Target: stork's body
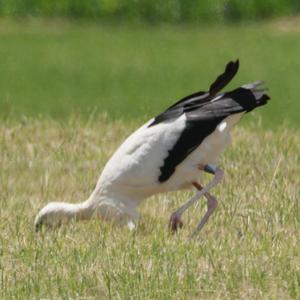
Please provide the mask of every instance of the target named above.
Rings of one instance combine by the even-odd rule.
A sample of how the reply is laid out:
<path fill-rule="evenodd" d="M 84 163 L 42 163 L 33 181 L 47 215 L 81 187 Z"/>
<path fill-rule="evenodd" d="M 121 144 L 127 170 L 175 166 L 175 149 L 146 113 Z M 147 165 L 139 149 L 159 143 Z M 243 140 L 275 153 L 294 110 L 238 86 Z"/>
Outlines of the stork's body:
<path fill-rule="evenodd" d="M 168 155 L 168 150 L 172 148 L 178 139 L 186 123 L 186 119 L 184 115 L 173 122 L 166 123 L 148 128 L 152 120 L 148 122 L 138 130 L 128 137 L 107 163 L 97 183 L 96 191 L 98 187 L 101 191 L 104 187 L 110 193 L 126 197 L 138 205 L 145 198 L 155 194 L 175 190 L 192 187 L 192 182 L 198 181 L 202 172 L 199 172 L 198 165 L 217 165 L 219 157 L 227 146 L 231 141 L 230 128 L 241 118 L 241 113 L 226 118 L 215 130 L 215 131 L 202 142 L 184 161 L 177 165 L 175 173 L 166 181 L 159 183 L 158 179 L 161 173 L 161 167 Z"/>
<path fill-rule="evenodd" d="M 95 189 L 87 201 L 80 204 L 50 203 L 40 211 L 35 222 L 36 226 L 46 223 L 51 225 L 71 218 L 86 219 L 96 216 L 117 221 L 122 224 L 136 220 L 138 216 L 137 208 L 142 201 L 148 197 L 155 194 L 169 191 L 195 187 L 197 191 L 194 198 L 171 216 L 171 228 L 176 229 L 181 215 L 185 209 L 203 195 L 208 199 L 208 208 L 210 203 L 216 203 L 214 198 L 208 193 L 208 189 L 215 185 L 221 178 L 217 168 L 219 157 L 231 141 L 230 131 L 243 115 L 257 106 L 264 105 L 269 98 L 259 87 L 259 83 L 247 85 L 228 93 L 218 94 L 219 90 L 223 88 L 232 78 L 238 70 L 238 62 L 228 64 L 224 73 L 217 78 L 210 88 L 209 92 L 199 92 L 184 98 L 153 119 L 145 124 L 127 138 L 107 163 L 98 181 Z M 201 191 L 202 187 L 198 183 L 205 166 L 209 166 L 216 174 L 211 186 Z"/>

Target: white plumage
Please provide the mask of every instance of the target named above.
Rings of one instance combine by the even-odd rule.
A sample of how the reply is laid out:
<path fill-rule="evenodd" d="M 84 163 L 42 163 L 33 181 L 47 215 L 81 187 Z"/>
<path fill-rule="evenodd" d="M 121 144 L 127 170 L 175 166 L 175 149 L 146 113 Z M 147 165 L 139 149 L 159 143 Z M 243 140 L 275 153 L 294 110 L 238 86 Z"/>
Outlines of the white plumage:
<path fill-rule="evenodd" d="M 112 156 L 105 166 L 94 190 L 88 199 L 84 203 L 74 204 L 52 202 L 45 206 L 38 214 L 35 220 L 36 229 L 44 224 L 52 226 L 74 219 L 79 220 L 94 217 L 117 221 L 121 224 L 128 224 L 131 229 L 139 216 L 138 207 L 143 200 L 152 195 L 178 189 L 196 187 L 197 191 L 194 197 L 172 215 L 170 222 L 171 229 L 175 230 L 181 225 L 180 216 L 190 205 L 203 195 L 208 199 L 208 211 L 197 231 L 200 230 L 217 204 L 216 200 L 207 191 L 222 178 L 221 170 L 217 168 L 219 157 L 231 141 L 230 130 L 239 120 L 244 113 L 252 109 L 247 110 L 240 103 L 232 105 L 232 98 L 229 99 L 227 94 L 218 94 L 211 92 L 213 85 L 220 84 L 221 88 L 228 83 L 237 71 L 239 61 L 229 63 L 224 73 L 218 77 L 207 94 L 192 95 L 185 100 L 170 108 L 163 114 L 149 121 L 128 137 Z M 251 101 L 258 102 L 254 107 L 261 105 L 266 96 L 259 83 L 245 86 L 239 89 L 251 91 Z M 203 189 L 198 183 L 202 172 L 207 165 L 215 174 L 212 185 Z M 208 135 L 199 137 L 199 141 L 193 141 L 197 135 L 193 126 L 205 126 L 205 122 L 214 129 Z M 213 117 L 206 121 L 206 113 L 203 120 L 203 106 L 205 110 L 209 109 L 208 113 L 213 113 Z M 186 135 L 192 133 L 193 137 L 188 143 L 179 141 Z M 166 180 L 161 178 L 162 172 L 171 173 Z M 176 148 L 182 157 L 178 162 Z M 168 158 L 171 162 L 171 167 L 168 167 Z M 196 124 L 193 118 L 195 114 L 197 117 Z M 190 109 L 191 100 L 194 106 Z M 193 148 L 187 144 L 193 144 Z M 216 104 L 217 109 L 213 110 Z M 200 113 L 201 118 L 197 118 Z"/>

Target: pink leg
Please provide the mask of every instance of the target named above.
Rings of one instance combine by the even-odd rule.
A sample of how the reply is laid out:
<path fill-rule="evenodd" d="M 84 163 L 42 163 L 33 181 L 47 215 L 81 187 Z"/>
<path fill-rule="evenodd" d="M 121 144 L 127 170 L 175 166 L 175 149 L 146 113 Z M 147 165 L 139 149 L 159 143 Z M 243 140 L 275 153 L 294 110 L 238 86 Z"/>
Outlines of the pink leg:
<path fill-rule="evenodd" d="M 208 201 L 208 209 L 206 213 L 197 227 L 193 234 L 193 236 L 201 230 L 207 221 L 214 210 L 217 206 L 217 201 L 213 196 L 208 193 L 208 191 L 222 180 L 224 173 L 221 169 L 215 167 L 215 175 L 213 179 L 206 187 L 202 188 L 202 186 L 197 183 L 192 183 L 198 191 L 195 195 L 191 198 L 182 206 L 173 213 L 170 218 L 169 227 L 173 232 L 182 227 L 183 224 L 181 220 L 181 216 L 185 211 L 188 208 L 198 200 L 201 196 L 205 195 Z"/>
<path fill-rule="evenodd" d="M 180 217 L 182 217 L 175 212 L 171 215 L 169 222 L 169 229 L 170 229 L 172 233 L 174 233 L 179 229 L 183 227 L 183 223 Z M 193 182 L 192 185 L 199 191 L 203 189 L 203 187 L 199 184 L 197 182 Z M 204 196 L 207 197 L 207 193 L 205 193 Z"/>
<path fill-rule="evenodd" d="M 204 226 L 208 220 L 210 216 L 217 207 L 218 205 L 218 203 L 215 197 L 210 194 L 210 193 L 207 192 L 204 194 L 207 200 L 207 211 L 194 231 L 191 236 L 192 237 L 194 237 Z M 193 182 L 194 187 L 200 191 L 204 188 L 199 184 L 195 182 L 194 184 Z"/>

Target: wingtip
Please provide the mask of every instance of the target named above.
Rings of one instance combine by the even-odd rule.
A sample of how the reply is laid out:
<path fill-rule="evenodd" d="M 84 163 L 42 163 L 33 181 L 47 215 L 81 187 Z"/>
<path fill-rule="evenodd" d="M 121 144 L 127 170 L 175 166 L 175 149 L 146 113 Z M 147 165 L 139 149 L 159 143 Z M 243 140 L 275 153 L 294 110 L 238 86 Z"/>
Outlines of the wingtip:
<path fill-rule="evenodd" d="M 265 98 L 266 102 L 267 101 L 271 100 L 271 98 L 268 94 L 264 94 Z"/>
<path fill-rule="evenodd" d="M 239 68 L 240 62 L 239 64 L 239 59 L 236 59 L 234 62 L 233 60 L 229 62 L 227 66 L 231 69 L 231 73 L 232 71 L 235 75 L 236 74 Z"/>
<path fill-rule="evenodd" d="M 235 60 L 231 60 L 226 64 L 228 65 L 232 65 L 239 66 L 239 59 L 238 58 Z"/>
<path fill-rule="evenodd" d="M 239 59 L 234 60 L 236 61 L 232 61 L 230 62 L 233 66 L 235 70 L 236 73 L 239 68 L 239 63 L 240 65 Z"/>
<path fill-rule="evenodd" d="M 238 58 L 235 63 L 237 67 L 238 69 L 240 64 L 239 60 Z"/>
<path fill-rule="evenodd" d="M 220 75 L 217 78 L 211 85 L 209 91 L 210 94 L 212 95 L 217 93 L 218 92 L 222 89 L 231 81 L 238 71 L 239 67 L 239 59 L 235 60 L 237 61 L 233 61 L 233 60 L 228 62 L 225 68 L 225 71 Z"/>
<path fill-rule="evenodd" d="M 250 90 L 254 96 L 257 101 L 259 101 L 259 103 L 263 104 L 267 103 L 267 101 L 271 99 L 269 95 L 266 93 L 268 90 L 269 89 L 265 86 L 265 82 L 261 80 L 260 80 L 247 84 L 243 85 L 242 88 Z"/>
<path fill-rule="evenodd" d="M 240 65 L 239 59 L 234 60 L 230 61 L 227 65 L 231 70 L 237 72 L 237 71 L 239 67 L 239 63 Z"/>

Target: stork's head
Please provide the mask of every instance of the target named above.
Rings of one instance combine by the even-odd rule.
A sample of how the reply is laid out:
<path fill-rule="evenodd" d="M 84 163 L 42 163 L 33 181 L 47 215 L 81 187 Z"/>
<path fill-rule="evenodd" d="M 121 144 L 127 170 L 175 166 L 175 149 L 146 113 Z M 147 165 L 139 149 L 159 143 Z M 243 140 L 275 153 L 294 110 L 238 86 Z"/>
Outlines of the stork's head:
<path fill-rule="evenodd" d="M 79 216 L 80 210 L 80 206 L 75 204 L 66 203 L 60 202 L 51 202 L 41 209 L 37 216 L 36 216 L 34 224 L 36 231 L 37 231 L 43 226 L 45 226 L 49 228 L 57 227 L 61 225 L 62 224 L 67 223 L 73 218 L 75 218 Z"/>

